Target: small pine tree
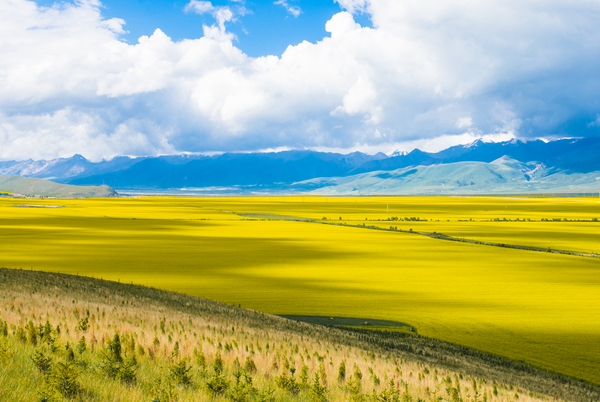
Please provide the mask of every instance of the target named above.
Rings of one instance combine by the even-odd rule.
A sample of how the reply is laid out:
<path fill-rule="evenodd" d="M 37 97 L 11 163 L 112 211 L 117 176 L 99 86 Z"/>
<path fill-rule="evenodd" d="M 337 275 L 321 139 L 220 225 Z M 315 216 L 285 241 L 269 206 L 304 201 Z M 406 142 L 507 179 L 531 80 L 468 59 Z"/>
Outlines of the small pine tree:
<path fill-rule="evenodd" d="M 46 374 L 51 368 L 51 364 L 52 360 L 50 356 L 45 355 L 42 350 L 37 350 L 31 358 L 35 366 L 41 373 Z"/>
<path fill-rule="evenodd" d="M 224 394 L 227 390 L 230 384 L 227 382 L 222 374 L 222 370 L 220 371 L 214 370 L 212 375 L 206 382 L 206 387 L 210 394 L 214 396 Z"/>
<path fill-rule="evenodd" d="M 52 370 L 45 378 L 49 387 L 54 391 L 65 397 L 70 398 L 78 394 L 81 388 L 78 379 L 79 373 L 74 362 L 59 362 L 55 364 Z"/>
<path fill-rule="evenodd" d="M 218 374 L 220 374 L 223 372 L 223 368 L 224 366 L 223 361 L 219 352 L 216 353 L 215 359 L 213 363 L 213 371 Z"/>
<path fill-rule="evenodd" d="M 362 380 L 363 375 L 360 369 L 356 363 L 354 363 L 354 378 L 360 380 Z"/>
<path fill-rule="evenodd" d="M 77 324 L 76 329 L 80 331 L 85 332 L 89 329 L 89 317 L 87 316 L 78 321 L 78 326 Z"/>
<path fill-rule="evenodd" d="M 235 381 L 229 392 L 227 393 L 227 397 L 230 401 L 235 402 L 245 402 L 249 400 L 250 396 L 256 393 L 256 389 L 252 386 L 252 377 L 244 373 L 239 370 L 237 370 L 234 374 Z M 242 376 L 244 378 L 242 381 Z"/>
<path fill-rule="evenodd" d="M 275 390 L 271 388 L 266 389 L 268 390 L 259 391 L 257 392 L 255 401 L 258 402 L 275 402 L 275 398 L 273 394 L 274 394 Z"/>
<path fill-rule="evenodd" d="M 32 345 L 36 346 L 38 342 L 38 332 L 35 326 L 31 320 L 30 320 L 28 324 L 27 325 L 27 342 Z"/>
<path fill-rule="evenodd" d="M 170 377 L 175 384 L 182 385 L 192 385 L 192 380 L 191 376 L 189 373 L 192 367 L 187 365 L 183 359 L 181 362 L 175 363 L 169 367 L 170 373 Z"/>
<path fill-rule="evenodd" d="M 86 342 L 86 340 L 84 336 L 82 336 L 79 341 L 77 346 L 77 350 L 80 355 L 84 353 L 87 349 Z"/>
<path fill-rule="evenodd" d="M 118 376 L 119 380 L 124 383 L 131 384 L 135 383 L 137 380 L 137 376 L 135 371 L 137 367 L 137 360 L 133 354 L 124 361 L 121 365 L 119 369 Z"/>
<path fill-rule="evenodd" d="M 248 373 L 256 373 L 257 369 L 256 365 L 253 359 L 252 359 L 248 356 L 247 355 L 244 366 L 244 371 L 246 371 Z"/>
<path fill-rule="evenodd" d="M 0 343 L 0 361 L 4 360 L 9 358 L 11 353 L 10 353 L 9 349 L 8 344 L 4 343 Z"/>
<path fill-rule="evenodd" d="M 308 366 L 304 364 L 303 364 L 299 378 L 301 382 L 301 386 L 306 387 L 308 386 Z"/>
<path fill-rule="evenodd" d="M 324 363 L 322 362 L 321 361 L 319 368 L 319 375 L 324 386 L 328 385 L 327 384 L 327 377 Z"/>
<path fill-rule="evenodd" d="M 52 327 L 48 320 L 47 320 L 42 330 L 41 338 L 44 342 L 48 343 L 52 343 L 53 342 L 52 331 Z"/>
<path fill-rule="evenodd" d="M 322 385 L 319 377 L 319 373 L 315 373 L 315 377 L 312 384 L 310 392 L 310 400 L 313 402 L 327 402 L 326 393 L 326 389 L 324 385 Z"/>
<path fill-rule="evenodd" d="M 154 397 L 153 401 L 166 402 L 174 402 L 179 400 L 173 384 L 169 381 L 164 381 L 159 377 L 154 383 L 151 389 L 150 394 Z"/>
<path fill-rule="evenodd" d="M 344 388 L 349 394 L 349 402 L 361 402 L 365 399 L 365 395 L 362 394 L 362 385 L 361 381 L 358 377 L 354 376 L 348 383 Z"/>
<path fill-rule="evenodd" d="M 176 341 L 173 348 L 172 355 L 173 358 L 177 358 L 179 355 L 179 343 L 180 342 Z"/>
<path fill-rule="evenodd" d="M 338 382 L 344 382 L 346 377 L 346 369 L 345 360 L 342 360 L 339 366 L 338 373 Z"/>
<path fill-rule="evenodd" d="M 72 362 L 76 359 L 75 358 L 74 352 L 69 343 L 67 342 L 66 346 L 65 347 L 65 354 L 67 361 Z"/>
<path fill-rule="evenodd" d="M 0 335 L 7 337 L 8 335 L 8 324 L 7 322 L 3 322 L 0 329 Z"/>

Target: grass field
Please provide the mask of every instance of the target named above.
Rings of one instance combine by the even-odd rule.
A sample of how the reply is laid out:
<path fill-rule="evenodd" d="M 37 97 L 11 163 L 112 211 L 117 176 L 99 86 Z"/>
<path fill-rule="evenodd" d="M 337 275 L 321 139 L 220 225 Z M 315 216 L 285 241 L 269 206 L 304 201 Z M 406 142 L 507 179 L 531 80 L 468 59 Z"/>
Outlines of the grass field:
<path fill-rule="evenodd" d="M 15 402 L 94 402 L 117 401 L 140 402 L 154 401 L 169 402 L 217 401 L 244 402 L 376 402 L 389 401 L 440 402 L 444 401 L 519 402 L 588 402 L 600 399 L 600 388 L 500 358 L 436 340 L 390 330 L 386 325 L 381 331 L 325 327 L 291 321 L 212 301 L 157 289 L 78 276 L 35 271 L 0 269 L 0 400 Z"/>
<path fill-rule="evenodd" d="M 417 327 L 419 334 L 484 350 L 600 384 L 600 260 L 443 241 L 413 234 L 241 216 L 235 214 L 271 214 L 340 223 L 377 225 L 444 233 L 449 235 L 480 239 L 484 234 L 506 242 L 589 252 L 597 251 L 600 228 L 600 203 L 590 199 L 538 199 L 378 197 L 359 198 L 305 197 L 207 198 L 203 199 L 163 198 L 96 200 L 53 200 L 66 208 L 13 208 L 22 202 L 11 200 L 0 201 L 0 266 L 73 273 L 148 285 L 214 299 L 274 314 L 353 317 L 398 321 Z M 386 221 L 392 218 L 418 218 L 423 221 Z M 559 218 L 561 222 L 540 222 Z"/>

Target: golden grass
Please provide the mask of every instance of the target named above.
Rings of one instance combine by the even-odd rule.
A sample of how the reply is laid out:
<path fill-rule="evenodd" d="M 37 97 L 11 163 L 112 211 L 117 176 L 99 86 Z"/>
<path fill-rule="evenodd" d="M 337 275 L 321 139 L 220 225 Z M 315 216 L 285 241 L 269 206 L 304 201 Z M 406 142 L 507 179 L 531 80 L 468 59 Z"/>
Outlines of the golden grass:
<path fill-rule="evenodd" d="M 499 242 L 595 252 L 600 231 L 600 222 L 539 222 L 543 219 L 587 220 L 600 218 L 599 203 L 588 199 L 523 199 L 435 197 L 370 197 L 366 198 L 302 197 L 244 197 L 211 199 L 159 198 L 102 200 L 54 200 L 67 208 L 49 209 L 12 208 L 18 201 L 0 201 L 0 266 L 74 273 L 153 286 L 227 302 L 267 313 L 359 317 L 407 322 L 417 328 L 420 334 L 494 353 L 600 384 L 600 320 L 595 319 L 600 313 L 600 260 L 449 242 L 414 235 L 303 222 L 262 220 L 240 217 L 234 213 L 273 214 L 318 219 L 327 218 L 327 222 L 391 226 L 406 230 L 410 228 L 482 240 L 489 234 Z M 393 217 L 417 217 L 428 222 L 384 221 Z M 494 218 L 513 220 L 533 220 L 538 222 L 493 222 Z"/>
<path fill-rule="evenodd" d="M 484 365 L 478 360 L 446 353 L 443 360 L 423 357 L 422 352 L 412 354 L 364 342 L 352 333 L 297 323 L 187 296 L 85 278 L 24 271 L 0 270 L 0 318 L 9 324 L 8 338 L 0 334 L 0 346 L 7 347 L 10 356 L 0 357 L 0 401 L 36 401 L 45 389 L 44 376 L 36 370 L 31 358 L 36 350 L 47 350 L 54 363 L 64 360 L 67 342 L 75 349 L 82 336 L 86 342 L 86 351 L 74 353 L 80 374 L 78 381 L 83 391 L 73 399 L 84 401 L 146 401 L 155 399 L 153 388 L 158 380 L 169 382 L 169 367 L 183 360 L 191 369 L 192 385 L 174 387 L 177 401 L 226 400 L 225 396 L 212 399 L 205 385 L 210 376 L 210 366 L 219 353 L 225 362 L 225 379 L 232 382 L 235 360 L 243 364 L 248 357 L 255 362 L 257 369 L 252 375 L 254 386 L 260 390 L 273 389 L 276 401 L 310 401 L 310 389 L 304 386 L 297 397 L 276 386 L 276 378 L 286 372 L 286 365 L 297 370 L 297 380 L 302 366 L 307 365 L 310 381 L 323 364 L 326 375 L 327 398 L 331 401 L 348 401 L 351 394 L 343 388 L 352 378 L 354 364 L 358 366 L 363 375 L 362 384 L 363 402 L 374 392 L 381 393 L 391 379 L 403 393 L 405 386 L 413 401 L 433 401 L 435 395 L 450 400 L 445 379 L 451 379 L 451 387 L 459 386 L 461 400 L 474 401 L 473 380 L 477 386 L 478 400 L 501 402 L 515 401 L 515 393 L 521 402 L 556 401 L 584 401 L 598 396 L 598 391 L 576 383 L 556 382 L 538 372 L 529 373 L 530 377 L 517 371 Z M 121 335 L 124 353 L 137 357 L 136 382 L 131 386 L 108 378 L 100 369 L 100 353 L 117 332 Z M 54 331 L 56 351 L 50 354 L 45 343 L 38 339 L 37 346 L 28 341 L 20 342 L 15 334 L 31 321 L 37 326 L 50 322 L 53 328 L 61 326 L 60 336 Z M 203 370 L 194 355 L 194 349 L 202 352 L 206 359 L 208 373 L 202 374 Z M 343 359 L 347 368 L 346 381 L 338 382 L 338 368 Z M 78 329 L 81 318 L 89 318 L 89 329 Z M 176 341 L 179 346 L 179 355 L 174 357 L 172 353 Z M 380 384 L 375 384 L 374 377 L 379 378 Z M 430 344 L 426 350 L 433 352 Z"/>

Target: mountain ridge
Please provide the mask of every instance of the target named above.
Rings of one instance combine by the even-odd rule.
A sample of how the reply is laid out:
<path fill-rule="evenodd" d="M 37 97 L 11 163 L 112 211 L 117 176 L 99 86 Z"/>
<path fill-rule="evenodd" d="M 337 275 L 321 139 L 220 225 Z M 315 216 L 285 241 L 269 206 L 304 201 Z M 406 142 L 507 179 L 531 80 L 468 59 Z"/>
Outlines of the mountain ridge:
<path fill-rule="evenodd" d="M 561 187 L 565 185 L 565 174 L 588 174 L 600 170 L 600 138 L 569 139 L 546 142 L 540 140 L 523 142 L 515 139 L 504 142 L 485 142 L 479 139 L 469 144 L 453 146 L 438 152 L 424 152 L 417 148 L 408 153 L 397 150 L 388 155 L 381 153 L 373 155 L 357 152 L 347 154 L 301 150 L 261 153 L 226 153 L 212 156 L 191 154 L 171 155 L 152 157 L 117 157 L 99 162 L 91 162 L 80 155 L 47 161 L 0 161 L 0 175 L 16 175 L 49 179 L 65 184 L 80 185 L 107 185 L 119 189 L 159 189 L 202 188 L 220 186 L 257 186 L 263 189 L 288 189 L 297 188 L 294 183 L 304 182 L 309 183 L 325 182 L 323 178 L 353 177 L 370 172 L 390 172 L 412 167 L 442 165 L 466 162 L 494 163 L 502 157 L 522 163 L 536 163 L 530 169 L 532 174 L 539 171 L 545 175 L 562 174 Z M 494 168 L 484 168 L 482 164 L 480 168 L 490 172 Z M 482 169 L 476 176 L 485 175 Z"/>

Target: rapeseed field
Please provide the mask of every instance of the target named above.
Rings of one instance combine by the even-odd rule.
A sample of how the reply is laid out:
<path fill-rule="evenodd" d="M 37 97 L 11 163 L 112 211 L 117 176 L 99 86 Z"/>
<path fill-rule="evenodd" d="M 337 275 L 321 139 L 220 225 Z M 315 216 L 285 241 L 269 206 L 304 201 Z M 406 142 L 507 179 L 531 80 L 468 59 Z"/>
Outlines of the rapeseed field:
<path fill-rule="evenodd" d="M 600 384 L 600 259 L 443 241 L 415 234 L 354 227 L 360 225 L 439 233 L 485 241 L 587 252 L 598 252 L 600 204 L 593 199 L 559 199 L 424 197 L 241 197 L 235 198 L 151 198 L 95 200 L 47 200 L 35 202 L 65 205 L 61 209 L 15 207 L 24 201 L 8 200 L 0 201 L 0 266 L 78 274 L 163 288 L 275 314 L 354 317 L 405 322 L 415 327 L 419 334 L 483 350 Z M 269 215 L 308 218 L 316 222 L 267 219 Z"/>

